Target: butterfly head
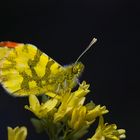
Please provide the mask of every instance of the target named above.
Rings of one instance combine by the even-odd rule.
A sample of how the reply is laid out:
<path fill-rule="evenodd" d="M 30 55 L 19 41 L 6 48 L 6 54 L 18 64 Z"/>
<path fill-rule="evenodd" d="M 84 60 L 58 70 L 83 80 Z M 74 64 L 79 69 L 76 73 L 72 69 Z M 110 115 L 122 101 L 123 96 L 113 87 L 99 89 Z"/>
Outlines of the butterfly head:
<path fill-rule="evenodd" d="M 71 88 L 75 87 L 79 82 L 78 81 L 79 77 L 82 73 L 84 69 L 84 65 L 80 62 L 76 62 L 78 63 L 75 63 L 71 65 L 65 66 L 65 70 L 64 68 L 65 72 L 64 70 L 65 76 L 64 75 L 65 78 L 64 83 L 64 87 L 68 87 L 67 86 Z"/>
<path fill-rule="evenodd" d="M 75 75 L 76 79 L 77 78 L 80 76 L 84 69 L 84 65 L 80 62 L 76 62 L 78 63 L 74 63 L 72 66 L 72 74 Z"/>

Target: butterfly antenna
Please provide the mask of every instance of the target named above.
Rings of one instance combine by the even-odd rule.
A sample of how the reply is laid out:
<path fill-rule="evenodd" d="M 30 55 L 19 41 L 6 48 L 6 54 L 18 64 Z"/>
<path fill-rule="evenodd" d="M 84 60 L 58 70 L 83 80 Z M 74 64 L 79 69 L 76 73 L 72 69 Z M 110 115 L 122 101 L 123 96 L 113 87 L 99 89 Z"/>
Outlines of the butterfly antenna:
<path fill-rule="evenodd" d="M 89 45 L 87 47 L 80 55 L 75 62 L 75 65 L 83 55 L 90 49 L 93 45 L 94 44 L 98 41 L 97 40 L 96 38 L 93 38 Z"/>

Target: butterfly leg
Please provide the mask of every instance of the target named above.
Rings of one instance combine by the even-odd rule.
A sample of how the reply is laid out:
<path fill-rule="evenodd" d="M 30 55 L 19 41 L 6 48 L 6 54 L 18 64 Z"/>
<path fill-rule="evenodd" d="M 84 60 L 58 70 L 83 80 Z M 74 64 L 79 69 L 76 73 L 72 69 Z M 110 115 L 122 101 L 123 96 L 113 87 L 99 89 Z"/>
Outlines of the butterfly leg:
<path fill-rule="evenodd" d="M 59 93 L 60 89 L 60 84 L 59 82 L 57 89 L 56 88 L 56 93 Z"/>
<path fill-rule="evenodd" d="M 76 78 L 76 82 L 80 87 L 80 83 L 78 78 Z"/>
<path fill-rule="evenodd" d="M 65 90 L 66 89 L 68 84 L 67 85 L 67 80 L 65 78 L 64 85 Z"/>

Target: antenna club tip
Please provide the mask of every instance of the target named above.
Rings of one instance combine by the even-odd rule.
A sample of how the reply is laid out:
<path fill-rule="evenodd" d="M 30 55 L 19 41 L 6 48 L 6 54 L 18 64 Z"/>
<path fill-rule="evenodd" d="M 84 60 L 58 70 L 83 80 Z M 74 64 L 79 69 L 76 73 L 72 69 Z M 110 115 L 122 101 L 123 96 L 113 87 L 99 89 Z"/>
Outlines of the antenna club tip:
<path fill-rule="evenodd" d="M 93 38 L 92 42 L 93 40 L 93 42 L 97 42 L 97 38 Z"/>
<path fill-rule="evenodd" d="M 97 42 L 97 38 L 93 38 L 90 44 L 90 46 L 91 46 Z"/>

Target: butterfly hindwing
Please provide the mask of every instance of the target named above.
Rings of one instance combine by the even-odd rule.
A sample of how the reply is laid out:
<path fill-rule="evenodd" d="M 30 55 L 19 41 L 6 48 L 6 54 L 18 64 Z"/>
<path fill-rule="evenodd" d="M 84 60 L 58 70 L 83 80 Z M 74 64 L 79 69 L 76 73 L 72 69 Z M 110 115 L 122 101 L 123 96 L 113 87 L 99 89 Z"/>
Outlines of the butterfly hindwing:
<path fill-rule="evenodd" d="M 57 82 L 53 81 L 56 80 L 54 75 L 59 75 L 56 73 L 61 73 L 63 67 L 44 53 L 39 50 L 38 48 L 33 45 L 29 44 L 18 44 L 18 43 L 13 46 L 9 43 L 11 45 L 2 45 L 2 43 L 0 43 L 0 81 L 3 86 L 8 92 L 9 93 L 16 96 L 25 96 L 31 94 L 39 94 L 44 93 L 48 91 L 55 91 L 58 87 Z"/>

